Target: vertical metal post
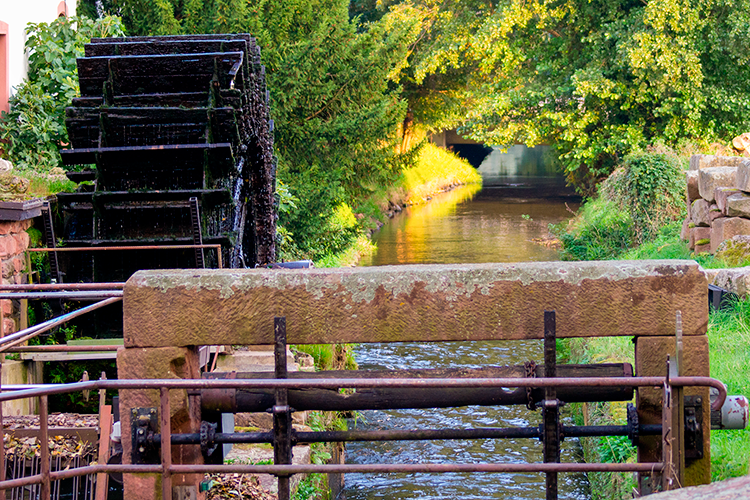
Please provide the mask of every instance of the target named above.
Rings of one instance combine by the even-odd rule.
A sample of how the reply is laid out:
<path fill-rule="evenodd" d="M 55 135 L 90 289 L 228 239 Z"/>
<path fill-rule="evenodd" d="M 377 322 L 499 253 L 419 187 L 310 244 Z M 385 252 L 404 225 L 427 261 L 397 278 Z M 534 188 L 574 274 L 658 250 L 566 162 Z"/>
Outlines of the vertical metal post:
<path fill-rule="evenodd" d="M 288 403 L 288 389 L 276 389 L 275 394 L 275 405 L 273 409 L 274 444 L 274 464 L 292 464 L 291 423 L 291 413 Z M 286 317 L 274 317 L 275 357 L 275 378 L 280 379 L 287 379 L 286 340 Z M 278 500 L 290 500 L 291 496 L 289 475 L 278 475 Z"/>
<path fill-rule="evenodd" d="M 5 459 L 4 440 L 0 444 L 0 481 L 6 481 L 6 466 Z M 2 386 L 2 365 L 5 357 L 4 354 L 0 354 L 0 389 Z M 2 403 L 0 403 L 0 431 L 4 428 L 2 407 Z M 0 490 L 0 500 L 5 500 L 6 496 L 5 494 L 5 490 Z"/>
<path fill-rule="evenodd" d="M 40 494 L 40 500 L 50 500 L 51 489 L 50 486 L 50 468 L 49 445 L 48 422 L 48 396 L 44 395 L 40 397 L 40 463 L 42 479 Z"/>
<path fill-rule="evenodd" d="M 560 443 L 559 410 L 555 387 L 546 387 L 545 392 L 545 398 L 542 411 L 543 417 L 543 449 L 545 463 L 560 463 Z M 555 311 L 544 311 L 544 349 L 545 377 L 556 378 L 556 320 Z M 546 500 L 558 500 L 558 478 L 556 472 L 547 472 L 546 477 Z"/>
<path fill-rule="evenodd" d="M 171 413 L 169 395 L 169 389 L 161 386 L 160 391 L 160 420 L 161 452 L 162 478 L 162 498 L 165 500 L 172 498 L 172 485 L 170 468 L 172 463 L 171 452 Z"/>
<path fill-rule="evenodd" d="M 684 389 L 680 387 L 673 387 L 670 382 L 670 378 L 681 376 L 683 372 L 683 338 L 681 312 L 677 310 L 676 317 L 676 336 L 675 355 L 674 359 L 668 357 L 667 366 L 667 376 L 664 393 L 662 415 L 662 438 L 663 458 L 665 469 L 662 479 L 662 490 L 669 490 L 681 488 L 684 483 L 685 457 L 684 422 Z"/>

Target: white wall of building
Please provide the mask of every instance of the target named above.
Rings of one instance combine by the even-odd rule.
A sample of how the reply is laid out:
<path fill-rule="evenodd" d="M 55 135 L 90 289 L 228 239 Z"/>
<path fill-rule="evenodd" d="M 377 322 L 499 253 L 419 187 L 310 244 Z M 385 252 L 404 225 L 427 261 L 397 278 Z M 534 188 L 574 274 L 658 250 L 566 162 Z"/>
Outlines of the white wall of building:
<path fill-rule="evenodd" d="M 50 22 L 56 19 L 62 11 L 67 10 L 67 16 L 75 16 L 77 0 L 0 0 L 0 21 L 8 24 L 8 74 L 11 90 L 22 82 L 26 76 L 27 70 L 27 64 L 24 49 L 26 39 L 25 28 L 28 23 Z"/>

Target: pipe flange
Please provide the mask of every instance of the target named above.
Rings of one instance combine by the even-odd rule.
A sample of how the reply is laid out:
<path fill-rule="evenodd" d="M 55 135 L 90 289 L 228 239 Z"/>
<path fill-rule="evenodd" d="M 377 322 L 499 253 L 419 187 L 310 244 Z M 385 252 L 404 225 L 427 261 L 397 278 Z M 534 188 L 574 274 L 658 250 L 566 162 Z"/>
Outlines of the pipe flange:
<path fill-rule="evenodd" d="M 204 457 L 211 456 L 218 446 L 218 445 L 215 441 L 215 435 L 218 424 L 202 421 L 200 428 L 200 443 L 201 451 Z"/>
<path fill-rule="evenodd" d="M 628 437 L 630 441 L 633 446 L 638 446 L 639 442 L 639 420 L 637 411 L 636 407 L 632 403 L 628 403 L 627 408 L 627 419 Z"/>

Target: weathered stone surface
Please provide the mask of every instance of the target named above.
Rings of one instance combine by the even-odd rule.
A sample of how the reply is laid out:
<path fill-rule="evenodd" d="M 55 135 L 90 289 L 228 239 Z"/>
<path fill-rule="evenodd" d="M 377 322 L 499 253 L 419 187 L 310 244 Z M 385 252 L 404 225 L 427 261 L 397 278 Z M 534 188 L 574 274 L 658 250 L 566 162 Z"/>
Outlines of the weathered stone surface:
<path fill-rule="evenodd" d="M 710 203 L 715 202 L 714 195 L 716 188 L 721 187 L 735 187 L 735 174 L 738 167 L 723 167 L 716 167 L 706 168 L 699 170 L 699 193 L 702 198 Z"/>
<path fill-rule="evenodd" d="M 128 280 L 124 294 L 124 340 L 127 347 L 235 344 L 272 344 L 274 316 L 286 316 L 289 344 L 356 342 L 428 341 L 543 338 L 543 310 L 557 310 L 557 334 L 559 338 L 601 335 L 662 335 L 672 332 L 674 311 L 683 310 L 686 335 L 704 334 L 707 323 L 707 284 L 699 266 L 693 261 L 664 260 L 654 261 L 558 262 L 499 264 L 387 266 L 380 267 L 297 270 L 185 270 L 139 271 Z"/>
<path fill-rule="evenodd" d="M 29 219 L 21 221 L 0 221 L 0 235 L 3 235 L 19 233 L 28 230 L 32 225 L 32 219 Z"/>
<path fill-rule="evenodd" d="M 694 254 L 710 253 L 711 248 L 710 241 L 705 243 L 700 243 L 697 241 L 695 246 L 694 249 Z M 701 240 L 704 241 L 706 240 Z"/>
<path fill-rule="evenodd" d="M 690 161 L 690 170 L 699 170 L 707 168 L 727 166 L 738 166 L 745 158 L 737 156 L 702 155 L 692 155 Z"/>
<path fill-rule="evenodd" d="M 750 217 L 750 195 L 742 192 L 738 192 L 727 197 L 726 204 L 726 214 L 730 217 L 743 217 L 747 218 Z"/>
<path fill-rule="evenodd" d="M 743 297 L 747 296 L 748 292 L 750 292 L 750 266 L 745 267 L 722 269 L 719 270 L 711 283 Z"/>
<path fill-rule="evenodd" d="M 738 217 L 728 217 L 715 220 L 711 228 L 711 253 L 715 253 L 719 246 L 722 242 L 737 235 L 750 234 L 750 220 Z"/>
<path fill-rule="evenodd" d="M 637 337 L 635 350 L 636 374 L 640 376 L 665 376 L 667 355 L 675 356 L 675 334 L 664 337 Z M 683 337 L 683 376 L 709 376 L 709 356 L 707 335 Z M 639 388 L 637 394 L 640 424 L 652 424 L 661 423 L 662 390 L 653 388 Z M 710 432 L 704 432 L 704 458 L 686 461 L 685 486 L 691 486 L 709 483 L 711 479 L 710 460 Z M 638 453 L 639 462 L 657 462 L 661 460 L 660 436 L 641 436 Z M 701 396 L 706 404 L 703 405 L 703 422 L 710 422 L 709 390 L 701 387 L 687 387 L 684 395 Z"/>
<path fill-rule="evenodd" d="M 709 208 L 709 219 L 712 224 L 716 219 L 720 218 L 725 217 L 725 216 L 718 207 L 717 204 L 711 204 Z"/>
<path fill-rule="evenodd" d="M 700 197 L 699 193 L 698 182 L 698 170 L 687 170 L 686 173 L 686 197 L 688 202 L 692 202 Z"/>
<path fill-rule="evenodd" d="M 694 250 L 698 242 L 702 242 L 699 244 L 705 244 L 705 240 L 710 240 L 711 234 L 711 227 L 694 227 L 690 229 L 689 240 L 689 246 L 691 250 Z"/>
<path fill-rule="evenodd" d="M 738 165 L 737 169 L 736 178 L 736 182 L 735 187 L 739 190 L 747 192 L 750 192 L 750 160 L 745 159 Z"/>
<path fill-rule="evenodd" d="M 715 190 L 714 195 L 715 201 L 720 211 L 726 216 L 726 203 L 728 196 L 740 192 L 739 190 L 732 188 L 724 187 L 720 187 Z"/>
<path fill-rule="evenodd" d="M 709 212 L 711 204 L 707 201 L 699 198 L 692 203 L 691 210 L 691 219 L 695 226 L 702 226 L 706 227 L 710 226 L 710 221 Z"/>
<path fill-rule="evenodd" d="M 690 217 L 686 217 L 686 218 L 683 222 L 680 234 L 680 239 L 683 241 L 688 241 L 690 237 L 690 225 L 691 221 Z"/>
<path fill-rule="evenodd" d="M 740 266 L 745 262 L 750 261 L 750 235 L 737 235 L 730 239 L 726 240 L 719 245 L 715 253 L 715 257 L 725 262 L 729 266 Z"/>
<path fill-rule="evenodd" d="M 746 500 L 750 498 L 750 476 L 742 476 L 742 477 L 716 482 L 709 485 L 703 485 L 654 494 L 647 497 L 650 500 Z"/>
<path fill-rule="evenodd" d="M 199 358 L 197 348 L 171 347 L 136 349 L 123 348 L 118 350 L 117 357 L 118 379 L 200 379 Z M 123 463 L 130 463 L 132 450 L 131 435 L 127 430 L 131 428 L 131 409 L 142 407 L 159 407 L 160 398 L 158 390 L 120 390 L 120 414 L 122 426 Z M 171 390 L 170 398 L 171 432 L 176 433 L 193 433 L 199 431 L 201 416 L 200 403 L 190 404 L 185 390 Z M 125 499 L 149 499 L 160 498 L 160 488 L 154 489 L 155 482 L 160 484 L 160 476 L 147 474 L 137 475 L 124 475 L 124 487 Z M 172 458 L 174 464 L 202 464 L 203 460 L 198 446 L 172 446 Z M 197 485 L 202 479 L 203 475 L 173 475 L 173 485 L 188 484 Z"/>

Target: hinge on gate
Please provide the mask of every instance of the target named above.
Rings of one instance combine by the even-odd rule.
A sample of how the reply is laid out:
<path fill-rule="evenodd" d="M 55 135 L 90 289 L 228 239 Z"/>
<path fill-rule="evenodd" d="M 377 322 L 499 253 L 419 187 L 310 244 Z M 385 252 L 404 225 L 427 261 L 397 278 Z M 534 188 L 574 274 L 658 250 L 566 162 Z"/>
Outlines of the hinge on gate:
<path fill-rule="evenodd" d="M 131 413 L 132 448 L 131 459 L 133 464 L 148 464 L 159 463 L 160 458 L 158 449 L 154 442 L 153 436 L 157 432 L 158 426 L 158 413 L 157 408 L 132 408 Z"/>
<path fill-rule="evenodd" d="M 704 453 L 703 442 L 703 399 L 699 396 L 686 396 L 684 399 L 684 425 L 685 447 L 685 459 L 698 459 L 703 458 Z"/>

